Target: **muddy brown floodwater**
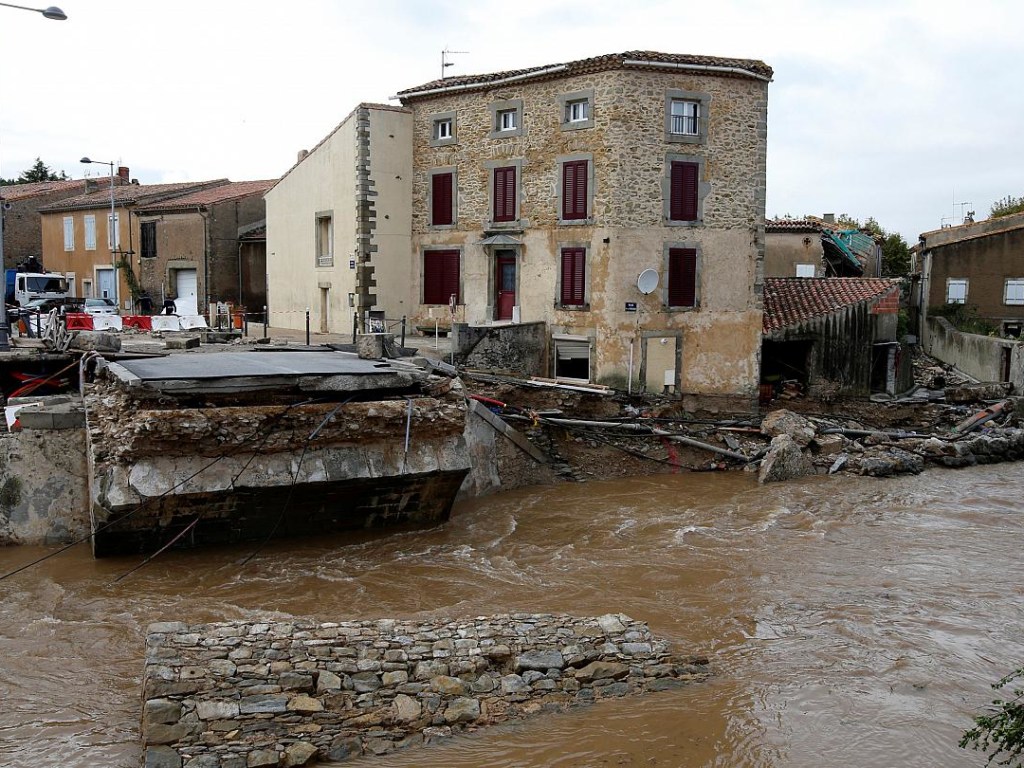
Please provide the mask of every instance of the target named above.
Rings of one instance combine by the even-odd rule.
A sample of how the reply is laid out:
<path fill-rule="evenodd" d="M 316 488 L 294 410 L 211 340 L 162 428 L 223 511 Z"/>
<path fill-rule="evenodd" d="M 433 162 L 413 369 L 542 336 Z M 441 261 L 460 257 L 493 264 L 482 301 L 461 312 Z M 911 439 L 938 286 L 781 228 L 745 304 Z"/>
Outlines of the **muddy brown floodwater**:
<path fill-rule="evenodd" d="M 241 568 L 245 550 L 169 554 L 119 584 L 113 580 L 138 560 L 93 560 L 82 546 L 0 584 L 0 765 L 137 767 L 141 761 L 137 730 L 145 626 L 156 620 L 206 621 L 266 615 L 330 620 L 387 617 L 459 617 L 514 611 L 596 614 L 621 611 L 644 621 L 683 650 L 708 654 L 718 675 L 712 681 L 682 690 L 608 702 L 563 715 L 478 731 L 441 745 L 348 764 L 452 767 L 650 766 L 981 766 L 982 755 L 957 749 L 957 740 L 976 708 L 993 697 L 988 685 L 1024 660 L 1024 524 L 1021 511 L 1024 477 L 1018 464 L 893 479 L 820 478 L 760 488 L 748 474 L 688 474 L 523 490 L 459 505 L 449 523 L 434 530 L 278 544 Z M 46 552 L 38 548 L 0 549 L 3 572 Z"/>

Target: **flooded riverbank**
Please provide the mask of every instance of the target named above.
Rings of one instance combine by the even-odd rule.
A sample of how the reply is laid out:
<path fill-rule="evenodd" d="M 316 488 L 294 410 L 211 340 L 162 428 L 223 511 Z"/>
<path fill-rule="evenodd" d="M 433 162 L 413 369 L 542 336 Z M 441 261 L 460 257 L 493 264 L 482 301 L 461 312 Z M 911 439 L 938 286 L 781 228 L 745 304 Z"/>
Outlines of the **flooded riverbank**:
<path fill-rule="evenodd" d="M 718 674 L 713 682 L 478 733 L 449 744 L 387 757 L 388 766 L 981 766 L 984 760 L 955 746 L 975 707 L 991 698 L 988 685 L 1024 658 L 1021 606 L 1023 524 L 1017 510 L 1024 483 L 1012 464 L 880 481 L 868 478 L 815 478 L 760 488 L 750 475 L 686 474 L 522 490 L 458 505 L 449 524 L 427 532 L 351 536 L 270 546 L 245 566 L 246 550 L 170 553 L 120 583 L 113 580 L 136 564 L 134 559 L 93 560 L 84 545 L 0 584 L 0 751 L 12 766 L 138 766 L 141 752 L 137 733 L 144 630 L 151 620 L 211 621 L 256 616 L 309 616 L 318 620 L 470 616 L 507 611 L 630 614 L 686 652 L 707 653 Z M 0 569 L 6 571 L 46 551 L 32 548 L 0 549 Z M 365 757 L 354 765 L 382 764 Z"/>

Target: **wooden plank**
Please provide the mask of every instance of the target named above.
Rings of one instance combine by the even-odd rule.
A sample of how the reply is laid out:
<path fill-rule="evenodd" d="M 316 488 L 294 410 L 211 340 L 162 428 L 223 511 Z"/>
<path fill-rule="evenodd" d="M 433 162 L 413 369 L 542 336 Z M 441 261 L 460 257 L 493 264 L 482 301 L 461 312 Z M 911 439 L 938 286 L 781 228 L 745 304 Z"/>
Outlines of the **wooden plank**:
<path fill-rule="evenodd" d="M 504 420 L 478 401 L 470 400 L 470 412 L 475 414 L 481 418 L 520 449 L 526 453 L 537 462 L 543 464 L 550 464 L 550 458 L 536 447 L 523 435 L 508 424 Z"/>

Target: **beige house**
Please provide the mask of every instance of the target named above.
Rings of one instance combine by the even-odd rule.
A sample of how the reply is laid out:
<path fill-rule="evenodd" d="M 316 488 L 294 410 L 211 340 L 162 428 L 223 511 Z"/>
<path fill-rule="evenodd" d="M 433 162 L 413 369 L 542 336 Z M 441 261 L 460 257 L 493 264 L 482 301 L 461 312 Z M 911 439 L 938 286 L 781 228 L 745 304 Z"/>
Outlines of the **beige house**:
<path fill-rule="evenodd" d="M 515 71 L 442 79 L 397 94 L 412 114 L 412 255 L 410 312 L 418 324 L 430 324 L 454 302 L 456 320 L 475 326 L 544 323 L 548 374 L 626 387 L 627 379 L 648 390 L 745 399 L 756 395 L 761 341 L 767 98 L 772 69 L 760 61 L 646 52 L 633 52 Z"/>
<path fill-rule="evenodd" d="M 271 325 L 299 329 L 305 328 L 305 310 L 310 309 L 310 326 L 315 332 L 352 333 L 356 318 L 365 319 L 372 312 L 393 327 L 410 311 L 409 289 L 411 269 L 412 116 L 409 110 L 387 105 L 361 104 L 311 151 L 301 153 L 298 161 L 266 194 L 267 301 Z"/>

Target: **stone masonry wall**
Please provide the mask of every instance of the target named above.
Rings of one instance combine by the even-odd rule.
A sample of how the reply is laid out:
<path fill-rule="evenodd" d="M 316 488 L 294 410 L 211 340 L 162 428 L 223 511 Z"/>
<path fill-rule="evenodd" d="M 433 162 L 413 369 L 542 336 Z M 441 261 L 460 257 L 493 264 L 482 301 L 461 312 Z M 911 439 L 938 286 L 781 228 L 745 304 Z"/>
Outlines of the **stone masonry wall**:
<path fill-rule="evenodd" d="M 653 636 L 646 625 L 620 614 L 589 618 L 555 615 L 516 614 L 451 621 L 347 621 L 318 624 L 306 621 L 248 621 L 190 626 L 175 622 L 150 625 L 147 641 L 142 723 L 146 768 L 252 768 L 305 765 L 314 761 L 340 761 L 366 754 L 381 755 L 402 747 L 427 744 L 462 730 L 565 709 L 596 700 L 669 689 L 707 675 L 706 659 L 671 656 L 668 643 Z"/>

